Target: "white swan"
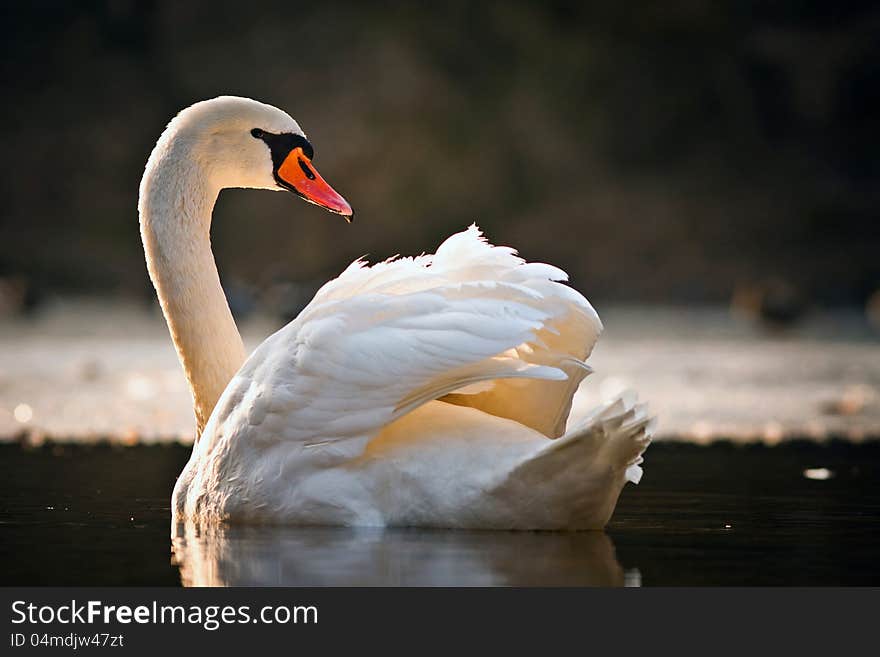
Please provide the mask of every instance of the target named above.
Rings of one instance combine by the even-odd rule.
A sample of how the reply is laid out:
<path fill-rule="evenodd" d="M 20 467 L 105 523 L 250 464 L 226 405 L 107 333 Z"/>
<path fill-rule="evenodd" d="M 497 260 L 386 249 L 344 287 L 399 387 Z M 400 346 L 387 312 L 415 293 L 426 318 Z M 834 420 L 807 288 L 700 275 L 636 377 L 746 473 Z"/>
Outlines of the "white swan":
<path fill-rule="evenodd" d="M 581 418 L 569 418 L 572 396 L 589 369 L 584 363 L 602 327 L 597 315 L 583 296 L 564 284 L 565 273 L 551 265 L 523 262 L 511 248 L 489 246 L 475 226 L 446 240 L 434 255 L 390 260 L 369 267 L 359 260 L 323 287 L 295 320 L 267 339 L 247 358 L 221 287 L 210 245 L 211 210 L 221 188 L 243 187 L 293 191 L 306 200 L 350 218 L 353 210 L 311 166 L 312 148 L 298 124 L 283 111 L 246 98 L 222 97 L 192 105 L 171 121 L 149 158 L 140 188 L 140 226 L 149 271 L 192 392 L 200 436 L 173 492 L 172 507 L 177 520 L 349 525 L 496 528 L 601 528 L 608 522 L 624 483 L 639 480 L 641 456 L 654 428 L 643 407 L 625 395 Z"/>

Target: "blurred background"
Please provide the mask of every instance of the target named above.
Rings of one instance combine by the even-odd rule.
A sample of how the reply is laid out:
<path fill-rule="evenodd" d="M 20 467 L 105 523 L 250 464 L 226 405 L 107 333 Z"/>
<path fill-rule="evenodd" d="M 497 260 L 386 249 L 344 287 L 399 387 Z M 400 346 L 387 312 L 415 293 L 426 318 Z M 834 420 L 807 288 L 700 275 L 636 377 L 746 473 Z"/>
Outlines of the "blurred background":
<path fill-rule="evenodd" d="M 880 5 L 876 3 L 701 1 L 612 3 L 512 2 L 384 3 L 381 9 L 360 3 L 111 1 L 4 3 L 2 70 L 4 90 L 1 270 L 25 278 L 36 294 L 80 291 L 150 296 L 137 230 L 136 189 L 151 147 L 171 116 L 196 101 L 226 93 L 253 97 L 286 109 L 300 122 L 315 144 L 320 170 L 353 202 L 360 223 L 351 228 L 284 195 L 225 191 L 217 209 L 214 240 L 221 271 L 242 284 L 261 285 L 267 275 L 322 281 L 364 252 L 375 257 L 432 250 L 442 237 L 476 220 L 495 241 L 517 245 L 527 257 L 554 261 L 597 301 L 726 302 L 739 286 L 777 279 L 822 304 L 863 304 L 880 283 Z"/>
<path fill-rule="evenodd" d="M 880 303 L 880 2 L 670 0 L 666 2 L 495 2 L 393 3 L 261 1 L 36 1 L 3 3 L 3 106 L 0 199 L 0 436 L 25 428 L 53 433 L 132 431 L 178 435 L 191 421 L 185 387 L 159 317 L 143 261 L 136 212 L 138 185 L 149 151 L 171 116 L 193 102 L 222 94 L 246 95 L 282 107 L 299 121 L 315 145 L 318 170 L 354 205 L 358 220 L 351 226 L 286 194 L 224 190 L 215 211 L 212 243 L 235 314 L 265 320 L 246 335 L 252 343 L 294 314 L 320 284 L 363 253 L 374 259 L 433 250 L 444 237 L 476 220 L 494 243 L 515 245 L 527 259 L 546 260 L 564 268 L 605 318 L 607 351 L 596 350 L 599 365 L 618 374 L 605 390 L 629 384 L 643 391 L 668 418 L 668 433 L 698 437 L 743 432 L 761 437 L 847 431 L 873 436 L 878 427 Z M 116 395 L 105 424 L 85 396 Z"/>

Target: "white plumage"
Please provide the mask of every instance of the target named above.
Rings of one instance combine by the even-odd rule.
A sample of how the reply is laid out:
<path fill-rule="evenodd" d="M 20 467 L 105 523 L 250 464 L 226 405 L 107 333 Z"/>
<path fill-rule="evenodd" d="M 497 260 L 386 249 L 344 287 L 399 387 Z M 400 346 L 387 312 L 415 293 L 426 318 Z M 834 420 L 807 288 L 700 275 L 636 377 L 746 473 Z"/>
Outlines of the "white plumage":
<path fill-rule="evenodd" d="M 524 262 L 511 248 L 490 246 L 475 226 L 448 238 L 433 255 L 393 259 L 370 266 L 359 260 L 321 288 L 299 317 L 263 342 L 234 374 L 227 364 L 227 384 L 215 404 L 203 391 L 221 388 L 222 367 L 209 368 L 209 380 L 202 383 L 197 362 L 210 361 L 210 354 L 187 355 L 212 335 L 230 335 L 228 308 L 213 308 L 202 299 L 202 330 L 192 328 L 193 312 L 174 314 L 180 300 L 162 298 L 187 289 L 187 280 L 200 275 L 191 265 L 178 273 L 157 271 L 211 247 L 197 239 L 178 257 L 178 244 L 155 249 L 156 227 L 175 220 L 148 181 L 152 169 L 181 166 L 153 152 L 142 188 L 141 218 L 148 264 L 194 393 L 196 407 L 214 408 L 173 493 L 173 508 L 178 520 L 360 525 L 406 525 L 484 528 L 601 528 L 608 521 L 625 481 L 639 481 L 641 456 L 653 431 L 644 409 L 625 396 L 581 418 L 569 418 L 573 393 L 589 370 L 585 363 L 603 327 L 587 299 L 565 284 L 566 273 L 550 265 Z M 287 115 L 259 103 L 237 99 L 236 125 L 250 126 L 268 112 L 277 126 Z M 211 207 L 212 203 L 164 201 L 172 207 Z M 192 157 L 183 168 L 192 176 Z"/>

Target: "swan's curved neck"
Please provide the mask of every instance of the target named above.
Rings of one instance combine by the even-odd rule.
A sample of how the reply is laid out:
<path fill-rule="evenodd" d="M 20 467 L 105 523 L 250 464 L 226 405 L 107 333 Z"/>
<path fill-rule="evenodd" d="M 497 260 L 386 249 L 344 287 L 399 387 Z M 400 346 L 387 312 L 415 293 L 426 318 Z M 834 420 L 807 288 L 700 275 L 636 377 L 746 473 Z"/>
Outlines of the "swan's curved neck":
<path fill-rule="evenodd" d="M 244 347 L 223 291 L 211 249 L 210 234 L 211 214 L 220 189 L 211 184 L 209 175 L 189 152 L 185 144 L 176 144 L 170 140 L 159 143 L 151 156 L 141 183 L 139 204 L 140 228 L 150 277 L 154 285 L 177 352 L 190 386 L 200 435 L 218 399 L 245 359 Z"/>

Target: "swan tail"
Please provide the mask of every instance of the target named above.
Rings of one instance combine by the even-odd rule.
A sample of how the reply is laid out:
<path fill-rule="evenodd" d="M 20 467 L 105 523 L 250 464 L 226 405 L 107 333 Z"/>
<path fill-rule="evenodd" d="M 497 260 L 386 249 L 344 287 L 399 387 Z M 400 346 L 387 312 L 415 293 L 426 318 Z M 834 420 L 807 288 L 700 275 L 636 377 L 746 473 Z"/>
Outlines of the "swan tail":
<path fill-rule="evenodd" d="M 642 475 L 643 454 L 650 443 L 655 429 L 655 419 L 648 414 L 647 404 L 638 403 L 635 393 L 628 392 L 595 409 L 562 437 L 547 444 L 510 472 L 499 487 L 499 492 L 513 493 L 532 500 L 526 512 L 534 514 L 526 523 L 538 528 L 557 529 L 602 529 L 611 517 L 621 490 L 627 482 L 638 483 Z"/>
<path fill-rule="evenodd" d="M 650 444 L 656 428 L 656 418 L 650 415 L 647 403 L 639 403 L 635 391 L 625 391 L 620 396 L 598 407 L 581 420 L 561 439 L 550 445 L 549 449 L 561 449 L 566 442 L 585 440 L 594 442 L 599 451 L 600 459 L 617 469 L 623 469 L 626 481 L 638 484 L 643 473 L 641 466 L 644 452 Z"/>

